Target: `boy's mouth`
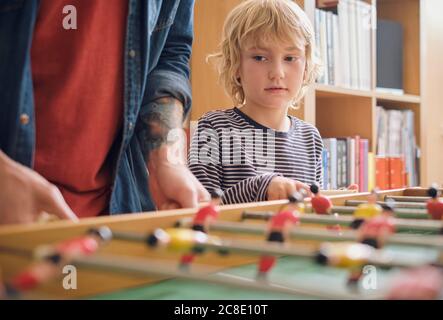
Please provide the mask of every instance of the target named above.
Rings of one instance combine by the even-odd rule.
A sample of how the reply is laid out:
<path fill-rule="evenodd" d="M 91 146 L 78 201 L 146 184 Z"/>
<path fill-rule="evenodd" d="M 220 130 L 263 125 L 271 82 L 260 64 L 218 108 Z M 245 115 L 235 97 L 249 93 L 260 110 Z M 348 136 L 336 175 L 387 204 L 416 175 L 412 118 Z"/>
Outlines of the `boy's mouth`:
<path fill-rule="evenodd" d="M 282 87 L 268 87 L 270 88 L 265 88 L 265 91 L 270 92 L 279 92 L 286 91 L 289 89 Z"/>

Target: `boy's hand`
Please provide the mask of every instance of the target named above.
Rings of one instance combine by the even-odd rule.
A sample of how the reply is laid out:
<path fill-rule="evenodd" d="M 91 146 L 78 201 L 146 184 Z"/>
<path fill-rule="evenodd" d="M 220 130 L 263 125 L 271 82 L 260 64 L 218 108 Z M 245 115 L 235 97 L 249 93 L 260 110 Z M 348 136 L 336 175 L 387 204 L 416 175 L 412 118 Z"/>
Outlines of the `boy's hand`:
<path fill-rule="evenodd" d="M 45 212 L 52 214 L 64 219 L 70 219 L 78 222 L 77 217 L 67 204 L 57 187 L 50 183 L 40 175 L 34 171 L 8 158 L 4 153 L 0 151 L 0 224 L 23 223 L 29 223 L 37 221 L 40 215 Z"/>
<path fill-rule="evenodd" d="M 288 199 L 289 195 L 290 195 L 297 191 L 300 192 L 305 192 L 306 195 L 310 195 L 310 191 L 309 186 L 305 184 L 295 180 L 283 177 L 277 176 L 272 179 L 268 187 L 267 194 L 267 200 L 275 200 Z"/>
<path fill-rule="evenodd" d="M 348 190 L 356 190 L 357 193 L 359 190 L 359 186 L 356 184 L 352 184 L 348 186 L 347 189 Z"/>

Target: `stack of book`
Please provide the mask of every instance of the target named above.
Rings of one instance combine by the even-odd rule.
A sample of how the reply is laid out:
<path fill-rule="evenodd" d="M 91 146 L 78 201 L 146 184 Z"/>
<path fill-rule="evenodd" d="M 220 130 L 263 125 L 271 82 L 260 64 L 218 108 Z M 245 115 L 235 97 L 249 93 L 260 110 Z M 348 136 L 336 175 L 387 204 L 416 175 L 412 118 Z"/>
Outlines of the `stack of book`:
<path fill-rule="evenodd" d="M 419 185 L 419 161 L 420 151 L 417 145 L 414 130 L 414 114 L 412 110 L 402 110 L 388 109 L 378 106 L 376 110 L 377 126 L 377 138 L 376 157 L 375 161 L 376 165 L 376 185 L 382 189 L 388 189 Z"/>
<path fill-rule="evenodd" d="M 336 189 L 345 188 L 352 184 L 358 184 L 360 192 L 371 190 L 374 185 L 372 177 L 374 176 L 374 160 L 373 153 L 369 151 L 369 143 L 368 139 L 363 139 L 358 136 L 351 137 L 327 138 L 323 139 L 324 146 L 323 155 L 323 185 L 325 189 Z"/>
<path fill-rule="evenodd" d="M 368 3 L 357 0 L 341 0 L 339 1 L 318 1 L 315 13 L 315 29 L 316 35 L 317 57 L 322 61 L 323 67 L 323 73 L 316 82 L 323 84 L 346 87 L 363 90 L 370 90 L 371 84 L 371 24 L 373 11 L 373 7 Z"/>

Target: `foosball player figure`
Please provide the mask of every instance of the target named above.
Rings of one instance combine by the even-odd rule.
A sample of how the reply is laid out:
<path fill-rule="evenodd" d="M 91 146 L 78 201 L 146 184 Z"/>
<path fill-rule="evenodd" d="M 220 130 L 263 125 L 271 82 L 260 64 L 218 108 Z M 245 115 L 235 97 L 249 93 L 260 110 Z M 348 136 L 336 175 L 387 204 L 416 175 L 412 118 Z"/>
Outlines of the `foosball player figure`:
<path fill-rule="evenodd" d="M 168 251 L 184 253 L 180 261 L 179 266 L 183 271 L 187 271 L 189 268 L 196 255 L 204 253 L 206 244 L 211 245 L 219 244 L 220 240 L 218 237 L 210 236 L 203 232 L 189 229 L 177 228 L 173 228 L 169 229 L 157 229 L 147 237 L 147 244 L 152 248 L 166 248 Z"/>
<path fill-rule="evenodd" d="M 321 195 L 320 190 L 317 184 L 313 184 L 309 187 L 313 195 L 311 199 L 311 204 L 314 211 L 318 214 L 330 214 L 332 209 L 332 203 L 328 197 Z"/>
<path fill-rule="evenodd" d="M 34 257 L 37 261 L 30 266 L 25 270 L 17 275 L 10 281 L 6 283 L 5 287 L 8 295 L 15 295 L 21 292 L 29 290 L 60 275 L 60 269 L 62 265 L 69 263 L 69 261 L 76 257 L 90 255 L 94 253 L 100 248 L 102 244 L 111 240 L 112 236 L 111 230 L 107 227 L 101 227 L 89 230 L 85 236 L 67 240 L 54 245 L 44 245 L 37 247 L 34 251 Z"/>
<path fill-rule="evenodd" d="M 432 266 L 423 266 L 403 271 L 393 280 L 386 298 L 392 300 L 431 300 L 442 299 L 443 287 L 443 276 L 440 269 Z"/>
<path fill-rule="evenodd" d="M 375 249 L 369 245 L 355 242 L 342 242 L 334 243 L 326 242 L 321 245 L 318 253 L 316 257 L 316 262 L 322 265 L 331 266 L 341 268 L 345 268 L 349 270 L 349 274 L 347 280 L 348 287 L 352 290 L 358 290 L 358 283 L 361 278 L 363 272 L 363 268 L 373 253 Z"/>
<path fill-rule="evenodd" d="M 435 220 L 442 220 L 443 218 L 443 202 L 439 198 L 441 194 L 441 193 L 437 188 L 436 186 L 433 186 L 428 189 L 427 194 L 432 198 L 427 201 L 426 206 L 428 214 Z"/>
<path fill-rule="evenodd" d="M 210 192 L 211 198 L 210 203 L 206 206 L 201 208 L 195 215 L 193 220 L 192 229 L 196 231 L 200 231 L 206 233 L 208 232 L 211 223 L 218 218 L 219 212 L 216 206 L 220 205 L 223 192 L 219 189 L 215 189 Z M 189 269 L 190 264 L 194 261 L 196 254 L 195 250 L 191 250 L 190 252 L 183 255 L 180 260 L 180 269 L 185 271 Z"/>
<path fill-rule="evenodd" d="M 350 227 L 354 229 L 358 229 L 365 220 L 368 219 L 373 218 L 380 215 L 383 210 L 381 206 L 377 202 L 377 190 L 373 190 L 369 196 L 367 202 L 359 205 L 354 212 L 354 219 L 350 226 Z"/>
<path fill-rule="evenodd" d="M 311 199 L 311 204 L 314 212 L 318 214 L 331 214 L 332 210 L 332 203 L 328 197 L 321 195 L 320 190 L 317 184 L 311 184 L 310 189 L 313 195 L 314 195 Z M 334 225 L 328 225 L 325 229 L 337 231 L 341 231 L 342 227 L 338 224 Z"/>
<path fill-rule="evenodd" d="M 393 218 L 393 206 L 388 203 L 381 206 L 383 210 L 381 215 L 365 220 L 362 224 L 358 230 L 358 240 L 362 243 L 369 245 L 377 249 L 382 248 L 385 244 L 387 238 L 395 232 L 395 226 Z"/>
<path fill-rule="evenodd" d="M 201 208 L 195 215 L 193 220 L 192 229 L 196 231 L 201 231 L 207 233 L 210 227 L 210 223 L 218 218 L 219 212 L 217 206 L 220 205 L 223 192 L 219 189 L 215 189 L 210 192 L 211 196 L 211 202 L 206 206 Z"/>
<path fill-rule="evenodd" d="M 297 192 L 288 198 L 289 202 L 280 209 L 271 219 L 268 224 L 267 233 L 267 241 L 272 242 L 284 243 L 288 236 L 291 227 L 295 224 L 299 224 L 300 207 L 303 203 L 303 196 Z M 266 280 L 267 275 L 274 265 L 276 260 L 275 256 L 264 255 L 260 258 L 258 267 L 257 280 Z"/>

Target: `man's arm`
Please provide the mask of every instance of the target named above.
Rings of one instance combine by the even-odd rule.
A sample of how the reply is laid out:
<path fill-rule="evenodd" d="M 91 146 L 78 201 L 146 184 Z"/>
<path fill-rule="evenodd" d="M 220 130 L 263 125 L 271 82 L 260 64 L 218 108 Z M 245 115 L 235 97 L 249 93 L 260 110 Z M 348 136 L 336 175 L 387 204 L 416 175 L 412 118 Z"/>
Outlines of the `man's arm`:
<path fill-rule="evenodd" d="M 136 130 L 146 156 L 149 173 L 150 190 L 157 206 L 161 209 L 166 209 L 176 207 L 196 207 L 199 201 L 209 200 L 209 194 L 187 168 L 184 154 L 186 139 L 183 139 L 183 119 L 189 110 L 191 103 L 191 92 L 189 80 L 189 62 L 191 53 L 193 37 L 193 18 L 194 0 L 181 0 L 173 24 L 170 29 L 157 65 L 148 76 L 147 84 Z"/>
<path fill-rule="evenodd" d="M 147 164 L 150 175 L 150 189 L 157 206 L 161 209 L 170 209 L 180 207 L 196 207 L 200 201 L 205 201 L 209 200 L 209 194 L 188 169 L 185 164 L 185 148 L 186 139 L 183 138 L 182 121 L 183 108 L 180 102 L 173 98 L 161 98 L 152 103 L 152 107 L 148 113 L 143 117 L 143 123 L 145 127 L 145 134 L 141 140 L 148 152 L 147 159 Z"/>
<path fill-rule="evenodd" d="M 156 66 L 149 74 L 146 80 L 146 87 L 144 93 L 141 111 L 142 117 L 145 112 L 150 112 L 151 107 L 159 98 L 171 97 L 181 102 L 182 112 L 181 120 L 186 116 L 191 107 L 191 88 L 189 79 L 190 71 L 190 61 L 193 39 L 193 28 L 194 0 L 181 0 L 177 9 L 175 19 L 169 30 L 165 43 Z"/>
<path fill-rule="evenodd" d="M 142 124 L 144 128 L 142 138 L 143 148 L 148 155 L 153 151 L 159 149 L 162 145 L 173 144 L 172 138 L 170 134 L 173 130 L 177 130 L 177 131 L 183 127 L 183 107 L 181 102 L 175 98 L 165 97 L 152 102 L 147 110 L 141 115 Z"/>

